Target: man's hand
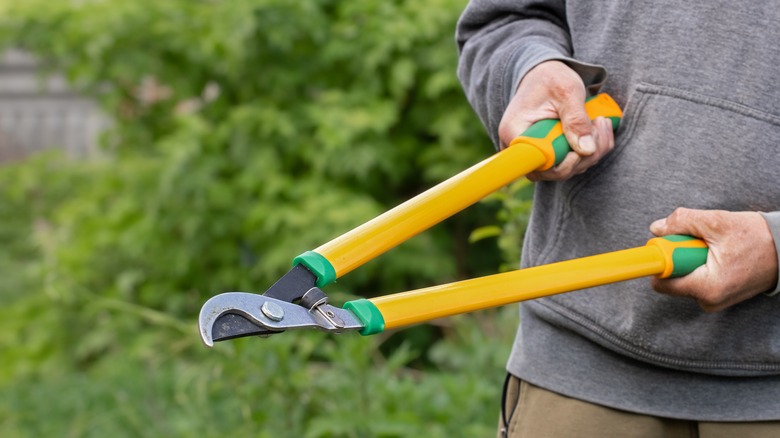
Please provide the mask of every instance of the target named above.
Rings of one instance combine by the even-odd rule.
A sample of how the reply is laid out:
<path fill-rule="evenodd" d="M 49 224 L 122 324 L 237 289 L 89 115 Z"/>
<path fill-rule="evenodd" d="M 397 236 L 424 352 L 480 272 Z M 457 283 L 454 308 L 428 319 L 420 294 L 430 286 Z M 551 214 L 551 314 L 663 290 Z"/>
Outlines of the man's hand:
<path fill-rule="evenodd" d="M 519 85 L 516 93 L 510 102 L 499 125 L 499 137 L 502 149 L 534 123 L 543 119 L 561 119 L 564 133 L 573 151 L 558 165 L 545 171 L 531 173 L 527 176 L 531 181 L 548 180 L 561 181 L 581 173 L 597 163 L 599 159 L 614 148 L 614 139 L 611 122 L 604 118 L 600 117 L 591 122 L 584 108 L 586 93 L 584 84 L 577 73 L 560 61 L 548 61 L 540 64 L 529 71 Z"/>
<path fill-rule="evenodd" d="M 649 229 L 657 236 L 672 234 L 686 234 L 703 239 L 710 248 L 706 264 L 684 277 L 672 279 L 653 279 L 653 288 L 657 291 L 666 294 L 693 297 L 705 311 L 712 312 L 718 311 L 753 297 L 760 293 L 773 290 L 777 283 L 778 260 L 772 235 L 764 218 L 757 212 L 732 212 L 712 210 L 695 210 L 679 208 L 666 218 L 652 223 Z"/>

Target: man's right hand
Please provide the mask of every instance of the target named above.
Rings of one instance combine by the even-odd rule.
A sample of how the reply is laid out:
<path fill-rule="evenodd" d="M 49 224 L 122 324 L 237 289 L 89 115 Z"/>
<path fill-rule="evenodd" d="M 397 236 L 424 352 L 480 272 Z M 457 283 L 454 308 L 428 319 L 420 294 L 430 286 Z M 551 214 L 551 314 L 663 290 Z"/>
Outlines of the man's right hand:
<path fill-rule="evenodd" d="M 546 61 L 531 69 L 521 81 L 501 120 L 499 127 L 499 137 L 502 149 L 534 123 L 544 119 L 561 119 L 564 132 L 572 150 L 559 165 L 545 171 L 533 172 L 526 177 L 533 181 L 561 181 L 583 172 L 595 164 L 606 154 L 614 148 L 614 138 L 611 122 L 601 116 L 591 122 L 584 108 L 586 93 L 585 86 L 579 75 L 561 61 Z"/>

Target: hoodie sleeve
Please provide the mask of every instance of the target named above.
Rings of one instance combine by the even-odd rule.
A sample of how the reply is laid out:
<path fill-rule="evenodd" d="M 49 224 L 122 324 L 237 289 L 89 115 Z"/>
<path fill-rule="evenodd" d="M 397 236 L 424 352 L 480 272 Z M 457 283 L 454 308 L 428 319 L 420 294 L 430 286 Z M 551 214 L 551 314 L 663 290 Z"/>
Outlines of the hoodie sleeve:
<path fill-rule="evenodd" d="M 606 71 L 602 66 L 580 62 L 572 58 L 572 48 L 563 0 L 471 0 L 459 19 L 456 32 L 459 55 L 458 75 L 470 103 L 480 118 L 495 146 L 499 145 L 498 126 L 502 116 L 519 83 L 527 72 L 539 63 L 550 60 L 559 60 L 565 62 L 581 76 L 590 93 L 596 93 L 606 79 Z"/>
<path fill-rule="evenodd" d="M 768 225 L 771 233 L 773 237 L 776 250 L 776 252 L 780 258 L 780 211 L 761 213 Z M 780 280 L 773 291 L 766 291 L 766 295 L 770 296 L 774 296 L 780 293 Z M 778 274 L 780 279 L 780 271 Z"/>

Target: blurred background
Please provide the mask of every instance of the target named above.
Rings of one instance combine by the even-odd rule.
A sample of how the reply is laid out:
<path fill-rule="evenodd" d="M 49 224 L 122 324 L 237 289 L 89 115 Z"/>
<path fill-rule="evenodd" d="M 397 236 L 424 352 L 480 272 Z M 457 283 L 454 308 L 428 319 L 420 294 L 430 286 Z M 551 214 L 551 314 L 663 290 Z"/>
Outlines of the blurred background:
<path fill-rule="evenodd" d="M 196 322 L 199 308 L 210 296 L 227 291 L 262 292 L 287 270 L 293 257 L 337 236 L 492 154 L 492 146 L 464 97 L 456 78 L 455 23 L 467 0 L 392 1 L 183 0 L 0 0 L 0 415 L 0 437 L 160 437 L 183 436 L 338 437 L 467 437 L 494 436 L 505 362 L 517 324 L 514 305 L 369 337 L 302 332 L 224 342 L 209 350 L 200 343 Z M 516 265 L 530 201 L 530 184 L 523 180 L 358 269 L 327 289 L 334 304 L 497 272 Z"/>

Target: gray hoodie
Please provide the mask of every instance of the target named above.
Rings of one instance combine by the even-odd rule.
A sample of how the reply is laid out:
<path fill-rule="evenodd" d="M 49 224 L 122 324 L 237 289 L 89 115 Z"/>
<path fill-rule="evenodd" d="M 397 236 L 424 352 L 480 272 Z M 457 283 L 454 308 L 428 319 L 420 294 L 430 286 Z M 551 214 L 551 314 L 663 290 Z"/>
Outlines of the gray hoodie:
<path fill-rule="evenodd" d="M 577 71 L 592 91 L 609 92 L 624 109 L 624 120 L 617 133 L 615 150 L 587 172 L 562 183 L 537 183 L 531 221 L 524 242 L 522 267 L 526 267 L 643 245 L 649 237 L 648 224 L 669 214 L 677 207 L 764 212 L 777 245 L 780 240 L 780 92 L 780 10 L 779 2 L 567 0 L 547 1 L 475 0 L 468 5 L 458 25 L 457 39 L 461 53 L 459 75 L 470 101 L 497 145 L 497 125 L 519 81 L 530 68 L 545 60 L 562 59 Z M 521 304 L 521 323 L 507 368 L 511 373 L 534 384 L 576 398 L 629 411 L 681 419 L 717 421 L 780 420 L 780 297 L 761 295 L 717 313 L 704 313 L 693 300 L 653 293 L 646 278 L 537 300 Z"/>

